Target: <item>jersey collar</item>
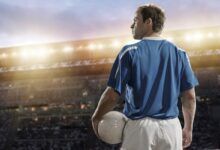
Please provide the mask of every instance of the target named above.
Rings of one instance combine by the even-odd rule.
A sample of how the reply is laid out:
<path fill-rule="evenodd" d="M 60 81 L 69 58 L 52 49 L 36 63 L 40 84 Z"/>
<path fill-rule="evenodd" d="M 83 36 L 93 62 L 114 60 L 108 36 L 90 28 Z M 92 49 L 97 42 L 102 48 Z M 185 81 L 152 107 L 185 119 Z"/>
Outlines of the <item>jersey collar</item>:
<path fill-rule="evenodd" d="M 142 40 L 146 39 L 147 40 L 165 40 L 161 37 L 143 37 Z"/>

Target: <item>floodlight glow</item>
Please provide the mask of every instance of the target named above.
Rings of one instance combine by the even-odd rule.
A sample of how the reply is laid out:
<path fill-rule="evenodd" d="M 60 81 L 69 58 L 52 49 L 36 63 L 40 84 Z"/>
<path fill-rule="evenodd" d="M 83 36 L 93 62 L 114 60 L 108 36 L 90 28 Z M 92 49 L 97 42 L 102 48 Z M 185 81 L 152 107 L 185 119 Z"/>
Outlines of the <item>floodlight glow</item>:
<path fill-rule="evenodd" d="M 41 48 L 37 50 L 35 50 L 35 53 L 36 57 L 41 58 L 46 58 L 48 55 L 49 54 L 46 48 Z"/>
<path fill-rule="evenodd" d="M 203 34 L 199 32 L 196 32 L 193 37 L 195 41 L 199 41 L 203 39 Z"/>
<path fill-rule="evenodd" d="M 88 45 L 88 49 L 91 50 L 92 50 L 96 49 L 96 45 L 92 43 Z"/>
<path fill-rule="evenodd" d="M 28 50 L 22 50 L 20 53 L 21 57 L 25 59 L 29 58 L 30 54 Z"/>
<path fill-rule="evenodd" d="M 30 56 L 34 58 L 36 57 L 37 53 L 38 53 L 36 49 L 32 49 L 30 52 Z"/>
<path fill-rule="evenodd" d="M 48 54 L 54 54 L 55 52 L 55 50 L 53 49 L 49 49 L 48 52 Z"/>
<path fill-rule="evenodd" d="M 190 40 L 191 42 L 193 38 L 190 34 L 186 34 L 184 37 L 185 40 L 189 42 Z"/>
<path fill-rule="evenodd" d="M 208 33 L 208 38 L 213 38 L 214 36 L 215 35 L 211 32 Z"/>
<path fill-rule="evenodd" d="M 83 49 L 83 46 L 79 45 L 81 46 L 77 47 L 77 49 Z"/>
<path fill-rule="evenodd" d="M 119 40 L 115 39 L 112 43 L 112 47 L 117 48 L 121 45 L 120 44 Z"/>
<path fill-rule="evenodd" d="M 2 58 L 7 58 L 9 56 L 5 53 L 3 53 L 2 56 Z"/>
<path fill-rule="evenodd" d="M 104 46 L 102 44 L 98 44 L 97 47 L 97 49 L 101 50 L 101 48 L 102 50 Z"/>
<path fill-rule="evenodd" d="M 220 37 L 220 29 L 217 34 L 216 32 L 216 35 Z"/>
<path fill-rule="evenodd" d="M 17 55 L 17 53 L 16 52 L 12 52 L 11 56 L 12 54 L 12 57 L 16 57 Z"/>
<path fill-rule="evenodd" d="M 31 66 L 31 69 L 34 70 L 38 67 L 35 66 Z"/>
<path fill-rule="evenodd" d="M 75 49 L 73 47 L 67 46 L 63 48 L 63 51 L 67 53 L 71 52 Z"/>
<path fill-rule="evenodd" d="M 190 34 L 186 34 L 184 37 L 184 38 L 187 42 L 191 42 L 189 41 L 193 42 L 197 42 L 201 41 L 204 37 L 204 34 L 198 31 L 197 32 L 193 32 Z"/>

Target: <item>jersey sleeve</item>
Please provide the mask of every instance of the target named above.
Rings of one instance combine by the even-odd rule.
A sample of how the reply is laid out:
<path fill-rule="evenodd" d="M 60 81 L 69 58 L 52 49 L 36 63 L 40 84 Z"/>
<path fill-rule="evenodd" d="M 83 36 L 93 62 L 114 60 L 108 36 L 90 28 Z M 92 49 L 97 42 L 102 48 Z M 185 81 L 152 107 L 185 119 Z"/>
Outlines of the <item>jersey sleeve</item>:
<path fill-rule="evenodd" d="M 131 58 L 129 52 L 124 52 L 126 53 L 119 53 L 115 61 L 111 70 L 110 74 L 107 84 L 107 86 L 113 87 L 112 88 L 120 95 L 124 92 L 126 85 L 129 81 L 131 77 Z"/>
<path fill-rule="evenodd" d="M 199 83 L 196 76 L 195 75 L 191 67 L 190 61 L 188 56 L 187 53 L 184 53 L 183 62 L 183 71 L 181 79 L 181 83 L 180 90 L 182 92 L 186 90 L 190 89 L 198 85 Z"/>

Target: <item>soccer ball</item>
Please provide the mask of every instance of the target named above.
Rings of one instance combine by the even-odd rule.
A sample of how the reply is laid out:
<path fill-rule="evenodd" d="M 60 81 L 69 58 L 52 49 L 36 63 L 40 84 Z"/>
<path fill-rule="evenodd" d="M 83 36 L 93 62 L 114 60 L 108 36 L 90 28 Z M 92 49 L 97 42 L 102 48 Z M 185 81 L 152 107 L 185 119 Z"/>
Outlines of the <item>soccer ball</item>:
<path fill-rule="evenodd" d="M 98 125 L 98 132 L 100 139 L 109 144 L 117 144 L 122 142 L 123 131 L 126 123 L 127 117 L 126 119 L 125 115 L 117 111 L 111 111 L 107 113 L 102 117 L 102 119 Z"/>

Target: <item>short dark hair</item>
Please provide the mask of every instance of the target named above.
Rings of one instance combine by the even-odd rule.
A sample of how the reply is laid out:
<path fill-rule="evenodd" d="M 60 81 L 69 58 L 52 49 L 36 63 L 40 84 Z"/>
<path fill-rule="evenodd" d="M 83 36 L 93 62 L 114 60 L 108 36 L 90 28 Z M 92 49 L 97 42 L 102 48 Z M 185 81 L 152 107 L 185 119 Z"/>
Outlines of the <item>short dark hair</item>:
<path fill-rule="evenodd" d="M 154 32 L 158 32 L 162 31 L 164 24 L 166 17 L 165 19 L 165 14 L 163 10 L 159 7 L 153 4 L 147 4 L 149 5 L 144 5 L 139 7 L 138 9 L 140 12 L 143 18 L 143 22 L 144 22 L 148 19 L 151 18 L 153 23 L 153 27 L 152 27 Z"/>

